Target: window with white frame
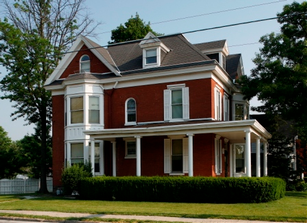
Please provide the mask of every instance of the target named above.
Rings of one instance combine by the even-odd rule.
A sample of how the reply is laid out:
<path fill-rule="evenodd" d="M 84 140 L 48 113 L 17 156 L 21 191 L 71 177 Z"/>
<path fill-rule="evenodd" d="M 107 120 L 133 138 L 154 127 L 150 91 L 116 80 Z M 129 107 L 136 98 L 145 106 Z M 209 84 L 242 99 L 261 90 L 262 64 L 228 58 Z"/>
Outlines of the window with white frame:
<path fill-rule="evenodd" d="M 84 163 L 84 148 L 83 143 L 72 143 L 70 144 L 71 150 L 71 161 L 70 159 L 71 165 L 82 163 Z"/>
<path fill-rule="evenodd" d="M 219 136 L 216 136 L 215 141 L 215 172 L 218 176 L 219 175 L 222 173 L 222 141 L 221 141 Z"/>
<path fill-rule="evenodd" d="M 234 162 L 235 168 L 235 173 L 245 173 L 245 145 L 243 144 L 235 144 L 234 146 L 235 164 Z"/>
<path fill-rule="evenodd" d="M 174 137 L 176 138 L 169 139 L 165 139 L 164 142 L 164 173 L 175 174 L 183 174 L 188 172 L 188 139 L 186 138 L 180 138 Z"/>
<path fill-rule="evenodd" d="M 94 161 L 95 159 L 94 163 L 95 161 L 94 168 L 95 172 L 98 173 L 100 172 L 100 144 L 99 142 L 95 142 L 95 156 Z M 89 160 L 91 160 L 91 145 L 89 142 Z"/>
<path fill-rule="evenodd" d="M 172 121 L 185 120 L 189 119 L 189 88 L 187 87 L 183 84 L 179 85 L 170 85 L 167 87 L 169 88 L 164 90 L 164 120 L 167 121 Z"/>
<path fill-rule="evenodd" d="M 99 97 L 95 96 L 89 96 L 89 104 L 88 111 L 89 113 L 88 118 L 88 122 L 91 124 L 99 124 L 100 122 L 100 110 L 99 101 Z"/>
<path fill-rule="evenodd" d="M 70 98 L 70 111 L 71 121 L 70 119 L 71 124 L 83 123 L 84 110 L 83 103 L 83 97 L 81 96 L 79 97 L 74 97 Z"/>
<path fill-rule="evenodd" d="M 228 95 L 224 94 L 224 121 L 229 121 L 229 110 L 230 112 L 229 105 L 229 99 Z"/>
<path fill-rule="evenodd" d="M 81 55 L 80 62 L 80 72 L 90 72 L 90 57 L 87 55 L 83 55 L 82 57 Z"/>
<path fill-rule="evenodd" d="M 136 124 L 136 101 L 132 98 L 130 98 L 126 100 L 125 109 L 126 107 L 125 117 L 125 121 L 126 125 L 133 124 L 131 125 Z"/>
<path fill-rule="evenodd" d="M 157 64 L 157 48 L 153 49 L 148 49 L 144 50 L 146 51 L 146 57 L 145 62 L 146 60 L 146 65 L 155 64 Z"/>
<path fill-rule="evenodd" d="M 243 120 L 245 119 L 245 115 L 244 115 L 245 113 L 244 104 L 236 103 L 235 106 L 235 120 Z"/>
<path fill-rule="evenodd" d="M 215 119 L 218 120 L 222 120 L 222 113 L 221 98 L 221 94 L 220 89 L 216 88 L 215 89 Z"/>
<path fill-rule="evenodd" d="M 125 158 L 136 158 L 136 143 L 135 139 L 125 139 Z"/>

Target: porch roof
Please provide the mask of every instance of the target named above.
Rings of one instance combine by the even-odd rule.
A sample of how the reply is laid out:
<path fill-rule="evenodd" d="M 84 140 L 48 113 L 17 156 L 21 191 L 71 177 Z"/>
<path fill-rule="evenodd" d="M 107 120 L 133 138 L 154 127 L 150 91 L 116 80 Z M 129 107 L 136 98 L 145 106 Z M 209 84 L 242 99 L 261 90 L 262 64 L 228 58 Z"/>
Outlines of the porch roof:
<path fill-rule="evenodd" d="M 191 122 L 173 123 L 169 123 L 161 125 L 152 125 L 140 126 L 124 128 L 115 128 L 99 130 L 92 130 L 84 131 L 85 134 L 96 140 L 113 140 L 116 138 L 126 138 L 138 136 L 144 137 L 149 136 L 162 136 L 198 134 L 207 134 L 212 133 L 228 139 L 232 142 L 244 142 L 245 134 L 246 130 L 251 132 L 251 140 L 253 141 L 260 137 L 264 142 L 272 136 L 257 120 L 253 119 L 251 120 L 232 121 L 210 122 L 206 121 L 195 123 Z"/>

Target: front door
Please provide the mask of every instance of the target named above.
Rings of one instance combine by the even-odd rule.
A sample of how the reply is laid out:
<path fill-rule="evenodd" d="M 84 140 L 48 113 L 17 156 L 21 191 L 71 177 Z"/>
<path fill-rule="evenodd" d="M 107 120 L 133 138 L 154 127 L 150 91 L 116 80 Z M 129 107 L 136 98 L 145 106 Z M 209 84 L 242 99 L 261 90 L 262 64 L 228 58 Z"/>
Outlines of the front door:
<path fill-rule="evenodd" d="M 235 177 L 246 176 L 246 169 L 245 152 L 246 152 L 245 148 L 245 144 L 243 143 L 239 144 L 234 144 L 233 151 L 233 172 Z"/>

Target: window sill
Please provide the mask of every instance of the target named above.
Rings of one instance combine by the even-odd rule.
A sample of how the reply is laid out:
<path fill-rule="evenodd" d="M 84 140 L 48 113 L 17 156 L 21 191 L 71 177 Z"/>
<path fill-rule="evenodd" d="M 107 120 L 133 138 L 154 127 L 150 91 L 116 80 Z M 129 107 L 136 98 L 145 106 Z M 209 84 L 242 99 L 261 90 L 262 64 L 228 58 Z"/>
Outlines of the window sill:
<path fill-rule="evenodd" d="M 125 123 L 125 126 L 131 126 L 136 125 L 136 122 L 129 122 Z"/>
<path fill-rule="evenodd" d="M 169 173 L 170 176 L 184 176 L 186 174 L 182 173 Z"/>
<path fill-rule="evenodd" d="M 128 159 L 136 159 L 136 156 L 126 156 L 123 158 Z"/>

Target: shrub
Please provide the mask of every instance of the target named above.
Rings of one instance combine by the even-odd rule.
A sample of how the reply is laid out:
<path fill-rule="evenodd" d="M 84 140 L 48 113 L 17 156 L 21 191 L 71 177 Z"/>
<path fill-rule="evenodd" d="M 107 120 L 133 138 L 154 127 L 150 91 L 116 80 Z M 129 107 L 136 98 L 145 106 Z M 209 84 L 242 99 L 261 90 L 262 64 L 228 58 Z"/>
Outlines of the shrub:
<path fill-rule="evenodd" d="M 78 188 L 80 180 L 83 178 L 88 177 L 92 177 L 91 167 L 90 164 L 75 164 L 63 170 L 61 178 L 61 181 L 64 188 L 64 194 L 72 194 L 73 191 L 79 191 L 79 188 Z"/>
<path fill-rule="evenodd" d="M 267 177 L 259 178 L 224 178 L 202 177 L 97 177 L 93 178 L 85 178 L 80 181 L 80 188 L 79 192 L 82 199 L 114 200 L 129 201 L 150 201 L 173 202 L 191 202 L 214 203 L 246 203 L 265 202 L 279 199 L 285 195 L 285 182 L 278 178 L 271 178 Z"/>

